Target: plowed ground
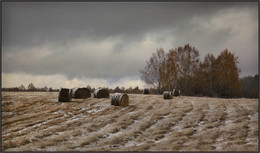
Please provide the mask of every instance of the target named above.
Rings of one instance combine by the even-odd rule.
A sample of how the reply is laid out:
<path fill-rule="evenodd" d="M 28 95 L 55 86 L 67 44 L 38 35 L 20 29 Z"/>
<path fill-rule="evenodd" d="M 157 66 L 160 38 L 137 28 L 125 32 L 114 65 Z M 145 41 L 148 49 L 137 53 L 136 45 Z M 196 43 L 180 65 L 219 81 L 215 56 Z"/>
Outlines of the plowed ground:
<path fill-rule="evenodd" d="M 38 92 L 2 92 L 2 151 L 258 151 L 258 99 L 224 99 L 200 97 L 188 97 L 184 96 L 176 97 L 170 100 L 164 100 L 162 95 L 149 95 L 129 94 L 129 106 L 125 107 L 111 106 L 111 98 L 105 98 L 97 99 L 92 97 L 87 99 L 80 99 L 69 102 L 58 102 L 58 93 Z"/>

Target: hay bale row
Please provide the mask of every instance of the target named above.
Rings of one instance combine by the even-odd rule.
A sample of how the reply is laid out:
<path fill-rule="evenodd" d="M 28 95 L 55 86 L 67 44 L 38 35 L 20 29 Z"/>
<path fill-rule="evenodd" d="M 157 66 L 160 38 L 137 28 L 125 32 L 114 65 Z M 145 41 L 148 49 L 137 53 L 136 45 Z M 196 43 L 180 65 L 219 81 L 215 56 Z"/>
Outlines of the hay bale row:
<path fill-rule="evenodd" d="M 144 94 L 150 94 L 149 89 L 145 88 L 147 89 L 144 89 Z"/>
<path fill-rule="evenodd" d="M 173 90 L 173 95 L 176 96 L 180 96 L 180 90 L 176 89 Z"/>
<path fill-rule="evenodd" d="M 94 91 L 94 98 L 108 98 L 109 97 L 109 93 L 106 89 L 98 88 Z"/>
<path fill-rule="evenodd" d="M 164 91 L 163 94 L 164 99 L 172 99 L 173 96 L 171 91 Z"/>
<path fill-rule="evenodd" d="M 91 97 L 91 95 L 89 89 L 85 88 L 72 88 L 74 89 L 61 88 L 59 92 L 58 102 L 70 102 L 72 98 L 78 99 Z M 129 97 L 127 94 L 123 93 L 114 93 L 111 100 L 111 105 L 120 106 L 128 106 L 129 102 Z M 105 98 L 109 97 L 109 94 L 107 90 L 99 88 L 95 90 L 94 94 L 94 98 Z"/>
<path fill-rule="evenodd" d="M 59 91 L 58 101 L 61 102 L 70 102 L 72 98 L 72 90 L 70 89 L 65 88 L 61 88 Z"/>
<path fill-rule="evenodd" d="M 72 98 L 77 99 L 84 99 L 92 96 L 91 95 L 91 94 L 89 89 L 87 88 L 73 88 L 72 91 Z"/>
<path fill-rule="evenodd" d="M 129 102 L 129 96 L 127 94 L 123 93 L 115 93 L 112 95 L 111 104 L 111 105 L 120 106 L 128 106 Z"/>
<path fill-rule="evenodd" d="M 92 96 L 91 95 L 89 88 L 72 88 L 74 89 L 61 88 L 59 92 L 58 102 L 70 102 L 72 98 L 77 99 L 84 99 Z M 111 105 L 122 106 L 127 106 L 129 102 L 129 98 L 127 94 L 121 93 L 115 93 L 112 97 L 111 101 Z M 105 89 L 101 88 L 97 88 L 94 92 L 94 98 L 108 98 L 109 96 L 109 92 Z M 166 99 L 172 99 L 174 95 L 175 96 L 180 96 L 180 90 L 176 89 L 174 89 L 173 92 L 169 91 L 164 91 L 163 94 L 163 98 Z M 144 94 L 150 94 L 149 91 L 150 90 L 146 88 L 145 90 L 144 88 Z"/>

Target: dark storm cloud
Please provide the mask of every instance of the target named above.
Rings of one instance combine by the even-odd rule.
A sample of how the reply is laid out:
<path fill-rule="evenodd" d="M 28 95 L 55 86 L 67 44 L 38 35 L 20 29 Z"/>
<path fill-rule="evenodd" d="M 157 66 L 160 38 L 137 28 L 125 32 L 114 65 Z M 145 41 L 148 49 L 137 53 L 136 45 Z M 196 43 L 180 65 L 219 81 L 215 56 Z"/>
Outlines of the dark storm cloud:
<path fill-rule="evenodd" d="M 150 30 L 155 30 L 159 28 L 162 28 L 181 25 L 186 23 L 193 15 L 208 14 L 214 14 L 218 9 L 228 7 L 239 7 L 243 6 L 242 4 L 228 3 L 164 3 L 42 3 L 38 2 L 36 3 L 3 3 L 3 24 L 4 44 L 9 45 L 36 45 L 48 42 L 72 41 L 71 40 L 83 37 L 89 39 L 102 39 L 105 37 L 123 34 L 126 36 L 130 35 L 130 36 L 144 33 Z"/>
<path fill-rule="evenodd" d="M 257 3 L 131 3 L 127 2 L 117 3 L 95 3 L 91 2 L 87 3 L 42 3 L 38 2 L 34 3 L 11 3 L 3 2 L 3 72 L 9 73 L 14 72 L 23 72 L 33 74 L 49 75 L 57 73 L 65 75 L 70 78 L 78 77 L 101 78 L 105 78 L 109 80 L 115 80 L 129 76 L 139 76 L 138 70 L 142 67 L 146 59 L 154 52 L 156 48 L 167 46 L 166 51 L 170 47 L 174 48 L 185 44 L 190 43 L 200 50 L 202 54 L 213 51 L 218 53 L 223 49 L 230 47 L 236 48 L 226 43 L 238 35 L 232 31 L 233 27 L 223 25 L 215 28 L 214 20 L 205 25 L 210 19 L 215 18 L 220 21 L 222 16 L 221 10 L 231 10 L 231 12 L 226 12 L 232 15 L 232 10 L 243 10 L 257 16 Z M 253 44 L 248 48 L 257 52 L 257 44 Z M 151 35 L 155 35 L 152 39 L 149 45 L 149 40 Z M 246 68 L 247 60 L 245 60 L 243 69 Z M 239 56 L 244 56 L 240 51 Z"/>

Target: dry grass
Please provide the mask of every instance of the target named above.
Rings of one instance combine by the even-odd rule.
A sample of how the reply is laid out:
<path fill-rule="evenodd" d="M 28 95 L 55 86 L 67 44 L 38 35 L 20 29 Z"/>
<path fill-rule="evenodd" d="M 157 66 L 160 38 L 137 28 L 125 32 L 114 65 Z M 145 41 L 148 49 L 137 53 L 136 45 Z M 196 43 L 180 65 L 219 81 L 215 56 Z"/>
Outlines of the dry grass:
<path fill-rule="evenodd" d="M 129 94 L 129 106 L 125 107 L 111 106 L 111 98 L 98 99 L 91 97 L 87 99 L 73 99 L 72 102 L 58 102 L 58 93 L 18 92 L 2 92 L 2 147 L 3 151 L 258 151 L 258 99 L 225 99 L 197 97 L 189 97 L 181 96 L 168 100 L 164 100 L 162 95 L 147 95 Z"/>

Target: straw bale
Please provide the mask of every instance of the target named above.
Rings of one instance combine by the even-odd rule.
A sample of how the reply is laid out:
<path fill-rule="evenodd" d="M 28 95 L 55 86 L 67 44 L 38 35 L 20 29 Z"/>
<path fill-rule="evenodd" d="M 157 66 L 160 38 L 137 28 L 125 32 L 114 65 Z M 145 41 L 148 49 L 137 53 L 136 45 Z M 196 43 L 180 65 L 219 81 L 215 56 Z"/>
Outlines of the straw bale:
<path fill-rule="evenodd" d="M 147 89 L 144 89 L 144 94 L 150 94 L 149 89 L 145 88 Z"/>
<path fill-rule="evenodd" d="M 94 98 L 108 98 L 109 97 L 109 93 L 106 89 L 102 88 L 97 88 L 94 92 Z"/>
<path fill-rule="evenodd" d="M 84 99 L 92 96 L 91 95 L 91 94 L 89 89 L 87 88 L 73 88 L 72 91 L 72 98 L 77 99 Z"/>
<path fill-rule="evenodd" d="M 164 91 L 163 94 L 164 99 L 172 99 L 172 95 L 173 96 L 171 91 Z"/>
<path fill-rule="evenodd" d="M 70 89 L 65 88 L 61 88 L 59 91 L 58 101 L 61 102 L 70 102 L 72 97 L 72 90 Z"/>
<path fill-rule="evenodd" d="M 180 90 L 176 89 L 174 89 L 173 92 L 173 96 L 180 96 Z"/>
<path fill-rule="evenodd" d="M 128 106 L 129 102 L 129 96 L 127 94 L 123 93 L 115 93 L 112 95 L 111 104 L 111 105 L 120 106 Z"/>

